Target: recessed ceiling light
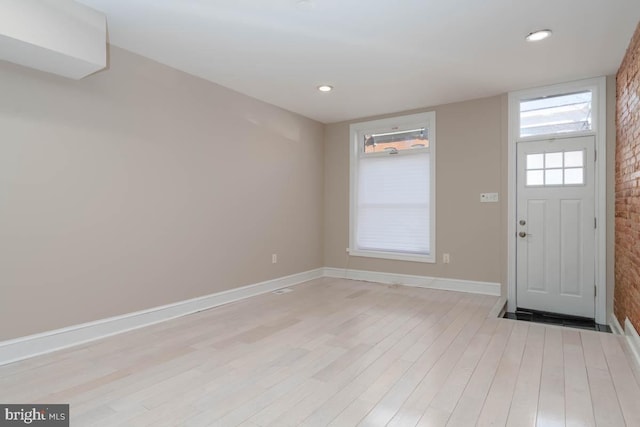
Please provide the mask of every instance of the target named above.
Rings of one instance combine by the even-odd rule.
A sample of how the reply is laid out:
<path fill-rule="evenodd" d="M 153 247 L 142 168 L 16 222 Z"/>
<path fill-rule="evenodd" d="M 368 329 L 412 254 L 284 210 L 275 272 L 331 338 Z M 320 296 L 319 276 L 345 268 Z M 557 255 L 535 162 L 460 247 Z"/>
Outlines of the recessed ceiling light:
<path fill-rule="evenodd" d="M 527 35 L 525 39 L 530 42 L 535 42 L 543 40 L 551 36 L 552 32 L 552 31 L 548 29 L 543 29 L 545 30 L 540 30 L 532 32 Z"/>
<path fill-rule="evenodd" d="M 333 87 L 329 85 L 319 85 L 317 89 L 322 92 L 329 92 L 333 90 Z"/>

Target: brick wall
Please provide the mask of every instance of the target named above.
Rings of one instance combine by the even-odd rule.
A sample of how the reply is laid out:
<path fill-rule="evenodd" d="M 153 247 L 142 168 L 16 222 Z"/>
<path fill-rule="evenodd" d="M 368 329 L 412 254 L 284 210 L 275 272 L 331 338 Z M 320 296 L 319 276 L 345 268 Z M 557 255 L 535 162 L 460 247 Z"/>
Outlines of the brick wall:
<path fill-rule="evenodd" d="M 624 59 L 617 74 L 617 89 L 616 124 L 617 128 L 615 202 L 615 279 L 614 312 L 621 325 L 627 317 L 638 331 L 640 331 L 640 24 L 639 24 L 629 46 Z"/>

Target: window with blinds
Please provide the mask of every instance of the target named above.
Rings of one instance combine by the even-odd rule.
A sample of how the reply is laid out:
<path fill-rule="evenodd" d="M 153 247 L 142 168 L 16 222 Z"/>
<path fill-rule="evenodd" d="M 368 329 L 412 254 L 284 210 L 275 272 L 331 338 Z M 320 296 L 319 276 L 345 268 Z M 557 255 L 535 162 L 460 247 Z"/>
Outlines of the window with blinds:
<path fill-rule="evenodd" d="M 351 210 L 350 255 L 428 262 L 435 262 L 434 252 L 435 231 L 434 206 L 435 194 L 434 175 L 435 112 L 420 114 L 351 125 Z"/>

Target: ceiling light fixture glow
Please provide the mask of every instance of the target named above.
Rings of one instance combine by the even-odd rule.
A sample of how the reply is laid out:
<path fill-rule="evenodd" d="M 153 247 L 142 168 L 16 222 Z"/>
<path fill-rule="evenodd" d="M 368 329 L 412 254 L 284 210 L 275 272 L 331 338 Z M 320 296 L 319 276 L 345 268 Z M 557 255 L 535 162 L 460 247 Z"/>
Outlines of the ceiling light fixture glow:
<path fill-rule="evenodd" d="M 551 36 L 552 32 L 552 31 L 548 29 L 543 29 L 545 30 L 538 30 L 530 33 L 524 38 L 528 41 L 531 42 L 535 42 L 543 40 Z"/>
<path fill-rule="evenodd" d="M 322 92 L 329 92 L 333 90 L 333 87 L 329 85 L 321 85 L 317 87 L 318 90 Z"/>

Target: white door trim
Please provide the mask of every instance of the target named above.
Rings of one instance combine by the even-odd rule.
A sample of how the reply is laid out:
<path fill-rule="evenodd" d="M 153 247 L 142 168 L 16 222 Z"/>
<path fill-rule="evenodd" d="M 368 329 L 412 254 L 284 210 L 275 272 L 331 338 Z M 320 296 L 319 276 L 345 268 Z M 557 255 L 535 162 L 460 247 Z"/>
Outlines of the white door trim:
<path fill-rule="evenodd" d="M 596 176 L 595 193 L 595 211 L 598 225 L 595 242 L 595 273 L 597 294 L 595 304 L 595 322 L 602 324 L 608 324 L 606 313 L 606 268 L 606 77 L 598 77 L 579 81 L 513 92 L 509 93 L 508 99 L 507 168 L 508 177 L 507 214 L 507 252 L 508 310 L 512 312 L 516 309 L 516 207 L 517 203 L 516 180 L 517 173 L 516 164 L 517 149 L 516 144 L 519 139 L 519 100 L 524 99 L 566 93 L 589 89 L 593 91 L 592 105 L 593 131 L 582 134 L 594 135 L 597 154 L 595 169 Z M 568 137 L 574 134 L 562 134 Z"/>

